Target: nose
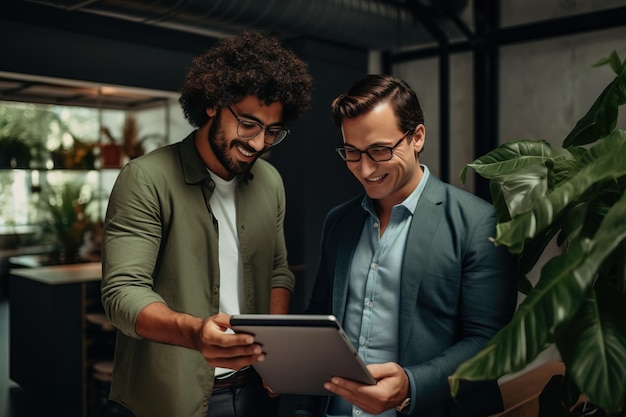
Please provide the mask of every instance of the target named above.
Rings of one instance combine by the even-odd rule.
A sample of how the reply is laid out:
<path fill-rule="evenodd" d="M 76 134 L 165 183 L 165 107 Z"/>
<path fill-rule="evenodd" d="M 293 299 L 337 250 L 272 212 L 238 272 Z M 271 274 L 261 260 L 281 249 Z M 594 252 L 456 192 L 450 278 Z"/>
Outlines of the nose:
<path fill-rule="evenodd" d="M 264 141 L 265 137 L 265 131 L 263 130 L 258 134 L 254 137 L 248 140 L 248 144 L 258 152 L 262 151 L 267 145 L 266 145 Z"/>
<path fill-rule="evenodd" d="M 369 177 L 377 168 L 377 163 L 367 156 L 368 155 L 363 154 L 360 160 L 354 163 L 359 164 L 358 170 L 360 174 L 363 178 Z"/>

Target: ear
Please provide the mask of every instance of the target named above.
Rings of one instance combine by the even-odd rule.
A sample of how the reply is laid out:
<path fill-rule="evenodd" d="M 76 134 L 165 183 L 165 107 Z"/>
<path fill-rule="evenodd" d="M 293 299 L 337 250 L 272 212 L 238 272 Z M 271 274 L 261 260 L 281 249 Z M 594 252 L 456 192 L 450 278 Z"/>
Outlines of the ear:
<path fill-rule="evenodd" d="M 419 154 L 422 150 L 424 146 L 425 138 L 425 128 L 423 124 L 420 124 L 415 130 L 413 134 L 411 135 L 413 143 L 413 146 L 416 154 Z"/>
<path fill-rule="evenodd" d="M 213 118 L 216 114 L 217 112 L 216 108 L 207 108 L 206 110 L 206 114 L 207 114 L 209 118 Z"/>

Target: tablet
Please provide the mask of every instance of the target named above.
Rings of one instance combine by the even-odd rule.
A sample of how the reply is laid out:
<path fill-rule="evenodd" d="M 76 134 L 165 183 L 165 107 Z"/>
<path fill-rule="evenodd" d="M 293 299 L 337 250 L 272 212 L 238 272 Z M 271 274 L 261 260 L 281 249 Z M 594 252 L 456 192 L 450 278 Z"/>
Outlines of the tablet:
<path fill-rule="evenodd" d="M 308 315 L 249 314 L 231 316 L 231 327 L 235 332 L 254 334 L 256 342 L 263 346 L 266 360 L 253 365 L 265 382 L 274 392 L 282 394 L 331 395 L 331 393 L 323 388 L 323 384 L 333 376 L 338 376 L 367 384 L 375 385 L 376 381 L 370 374 L 351 343 L 346 336 L 340 324 L 333 315 Z"/>

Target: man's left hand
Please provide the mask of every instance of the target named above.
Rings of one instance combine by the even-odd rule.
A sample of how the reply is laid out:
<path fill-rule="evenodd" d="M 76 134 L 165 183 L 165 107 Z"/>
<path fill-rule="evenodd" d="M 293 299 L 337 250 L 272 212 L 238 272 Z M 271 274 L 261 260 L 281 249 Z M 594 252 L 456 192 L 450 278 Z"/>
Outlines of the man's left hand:
<path fill-rule="evenodd" d="M 397 363 L 389 362 L 390 363 L 368 365 L 367 367 L 371 374 L 377 381 L 376 385 L 368 385 L 346 379 L 339 377 L 332 377 L 331 380 L 324 384 L 324 388 L 333 393 L 340 396 L 369 414 L 379 414 L 385 411 L 396 407 L 403 402 L 404 399 L 410 395 L 410 386 L 408 378 L 404 370 Z"/>
<path fill-rule="evenodd" d="M 280 395 L 279 393 L 275 393 L 265 381 L 263 379 L 263 385 L 267 392 L 267 395 L 271 398 L 275 398 L 279 396 Z"/>

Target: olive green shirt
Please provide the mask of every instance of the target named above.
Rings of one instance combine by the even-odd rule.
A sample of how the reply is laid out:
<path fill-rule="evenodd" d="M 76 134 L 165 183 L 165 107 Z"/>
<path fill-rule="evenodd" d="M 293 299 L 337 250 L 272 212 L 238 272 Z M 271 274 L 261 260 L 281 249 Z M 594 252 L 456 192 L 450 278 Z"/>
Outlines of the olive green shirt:
<path fill-rule="evenodd" d="M 114 361 L 114 372 L 110 398 L 123 404 L 139 417 L 198 417 L 206 415 L 214 378 L 214 371 L 198 351 L 144 340 L 135 332 L 135 323 L 138 313 L 149 304 L 162 301 L 174 310 L 203 318 L 218 313 L 219 300 L 218 224 L 208 203 L 215 185 L 195 146 L 193 133 L 181 142 L 164 147 L 131 161 L 121 170 L 111 194 L 106 215 L 103 250 L 102 300 L 107 316 L 118 329 Z M 244 302 L 241 307 L 242 313 L 269 313 L 271 288 L 283 288 L 293 291 L 295 275 L 289 270 L 283 227 L 285 212 L 284 186 L 279 172 L 265 160 L 258 159 L 248 175 L 239 179 L 236 197 L 238 234 L 244 272 Z"/>

